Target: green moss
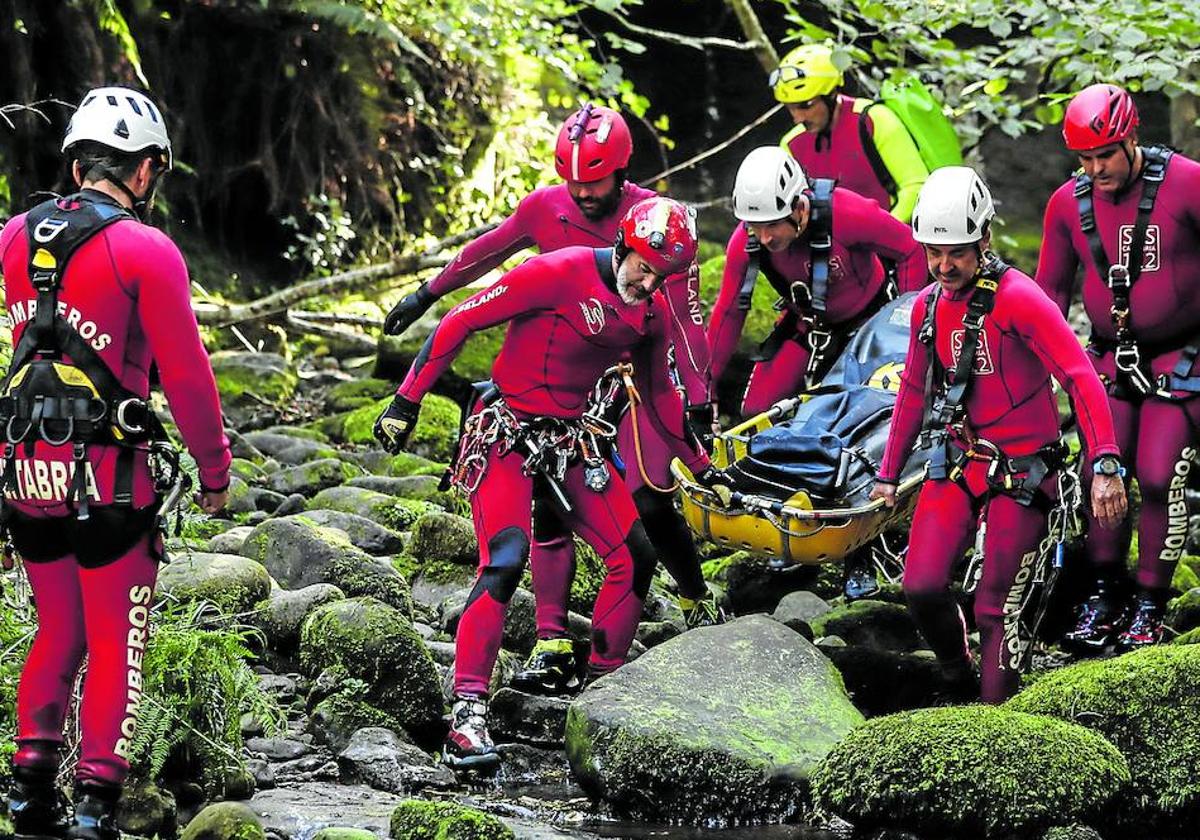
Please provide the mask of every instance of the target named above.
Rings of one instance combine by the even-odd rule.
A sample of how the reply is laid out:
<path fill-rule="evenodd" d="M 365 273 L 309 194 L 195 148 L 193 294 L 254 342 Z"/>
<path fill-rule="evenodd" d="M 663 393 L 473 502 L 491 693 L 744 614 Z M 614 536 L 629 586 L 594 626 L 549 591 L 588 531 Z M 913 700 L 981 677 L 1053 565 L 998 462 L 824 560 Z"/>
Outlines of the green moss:
<path fill-rule="evenodd" d="M 1194 722 L 1200 717 L 1200 648 L 1194 645 L 1168 645 L 1134 652 L 1112 659 L 1079 663 L 1046 675 L 1006 704 L 1014 710 L 1050 715 L 1081 724 L 1105 736 L 1124 754 L 1132 771 L 1132 782 L 1121 796 L 1121 818 L 1141 830 L 1150 825 L 1165 829 L 1192 824 L 1200 814 L 1200 731 Z"/>
<path fill-rule="evenodd" d="M 210 359 L 222 401 L 234 404 L 253 404 L 261 401 L 280 406 L 293 396 L 299 378 L 294 370 L 279 360 L 266 354 L 256 354 L 222 351 L 211 354 Z"/>
<path fill-rule="evenodd" d="M 399 804 L 393 812 L 390 823 L 390 836 L 399 840 L 514 840 L 515 835 L 502 821 L 495 817 L 475 809 L 449 802 L 436 802 L 421 800 L 408 800 Z"/>
<path fill-rule="evenodd" d="M 812 777 L 815 805 L 853 823 L 860 831 L 884 827 L 919 832 L 924 836 L 988 837 L 1033 836 L 1051 826 L 1089 821 L 1099 815 L 1130 777 L 1127 762 L 1113 745 L 1092 731 L 1060 720 L 984 706 L 916 710 L 873 719 L 851 733 L 829 753 Z"/>
<path fill-rule="evenodd" d="M 320 492 L 309 501 L 307 508 L 311 510 L 325 509 L 356 514 L 373 520 L 379 524 L 397 531 L 408 531 L 423 514 L 443 511 L 441 507 L 431 502 L 399 498 L 363 488 L 345 486 L 329 488 Z"/>
<path fill-rule="evenodd" d="M 165 566 L 159 574 L 159 587 L 174 599 L 187 602 L 207 602 L 216 606 L 224 613 L 234 615 L 247 611 L 269 594 L 271 582 L 267 570 L 259 563 L 243 557 L 196 553 L 190 557 L 184 556 Z"/>
<path fill-rule="evenodd" d="M 403 731 L 403 727 L 394 716 L 349 693 L 340 692 L 330 696 L 319 702 L 313 711 L 314 718 L 318 719 L 322 727 L 348 735 L 362 728 L 371 727 L 385 728 L 397 732 Z"/>
<path fill-rule="evenodd" d="M 346 442 L 345 433 L 345 425 L 352 412 L 344 411 L 319 418 L 301 428 L 310 429 L 335 441 Z"/>
<path fill-rule="evenodd" d="M 449 461 L 457 436 L 460 413 L 458 406 L 452 400 L 436 395 L 427 395 L 422 401 L 420 418 L 408 445 L 413 452 L 435 460 Z M 348 415 L 345 422 L 343 435 L 345 440 L 352 443 L 374 443 L 373 429 L 376 419 L 391 403 L 392 399 L 390 395 L 371 404 L 355 410 Z"/>
<path fill-rule="evenodd" d="M 266 471 L 253 462 L 242 458 L 233 458 L 230 467 L 230 473 L 246 482 L 253 482 L 266 476 Z"/>
<path fill-rule="evenodd" d="M 835 635 L 854 645 L 864 645 L 878 649 L 908 652 L 923 647 L 923 641 L 905 606 L 868 599 L 839 606 L 809 622 L 815 637 Z"/>
<path fill-rule="evenodd" d="M 221 802 L 207 806 L 195 816 L 180 835 L 180 840 L 265 840 L 266 835 L 263 826 L 255 813 L 247 805 L 236 802 Z"/>
<path fill-rule="evenodd" d="M 196 542 L 205 542 L 215 536 L 225 532 L 236 526 L 231 520 L 218 519 L 201 515 L 195 517 L 189 516 L 184 519 L 183 526 L 180 536 L 185 540 Z"/>
<path fill-rule="evenodd" d="M 380 379 L 369 378 L 360 380 L 354 380 L 340 383 L 331 388 L 325 399 L 325 407 L 328 412 L 337 412 L 350 411 L 376 402 L 384 395 L 389 395 L 395 391 L 395 383 Z"/>
<path fill-rule="evenodd" d="M 277 425 L 266 428 L 264 432 L 321 443 L 330 443 L 329 437 L 311 429 L 292 425 Z"/>
<path fill-rule="evenodd" d="M 436 462 L 408 452 L 401 452 L 390 459 L 381 472 L 385 475 L 399 477 L 426 475 L 441 476 L 446 468 L 446 464 Z"/>
<path fill-rule="evenodd" d="M 397 609 L 410 618 L 414 612 L 410 588 L 406 578 L 389 575 L 386 570 L 365 557 L 345 555 L 334 560 L 329 564 L 328 578 L 349 597 L 371 597 Z"/>

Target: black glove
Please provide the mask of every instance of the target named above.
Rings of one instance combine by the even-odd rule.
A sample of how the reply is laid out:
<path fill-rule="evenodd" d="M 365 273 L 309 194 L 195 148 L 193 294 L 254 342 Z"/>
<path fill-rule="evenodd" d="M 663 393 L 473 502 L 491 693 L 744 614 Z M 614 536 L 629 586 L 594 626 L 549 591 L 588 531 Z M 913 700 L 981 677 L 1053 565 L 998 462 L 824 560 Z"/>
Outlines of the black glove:
<path fill-rule="evenodd" d="M 704 403 L 686 407 L 685 414 L 689 429 L 704 452 L 711 452 L 714 439 L 713 427 L 716 425 L 716 403 Z"/>
<path fill-rule="evenodd" d="M 694 474 L 694 478 L 697 483 L 710 491 L 716 496 L 723 506 L 728 507 L 732 499 L 733 481 L 726 471 L 710 463 L 709 465 L 699 472 Z"/>
<path fill-rule="evenodd" d="M 421 284 L 416 290 L 406 295 L 393 307 L 384 320 L 383 333 L 389 335 L 399 335 L 403 333 L 431 307 L 438 297 L 428 289 L 427 284 Z"/>
<path fill-rule="evenodd" d="M 386 451 L 392 454 L 397 454 L 405 447 L 417 423 L 420 407 L 420 403 L 415 403 L 397 394 L 390 405 L 377 419 L 373 429 L 374 436 Z"/>

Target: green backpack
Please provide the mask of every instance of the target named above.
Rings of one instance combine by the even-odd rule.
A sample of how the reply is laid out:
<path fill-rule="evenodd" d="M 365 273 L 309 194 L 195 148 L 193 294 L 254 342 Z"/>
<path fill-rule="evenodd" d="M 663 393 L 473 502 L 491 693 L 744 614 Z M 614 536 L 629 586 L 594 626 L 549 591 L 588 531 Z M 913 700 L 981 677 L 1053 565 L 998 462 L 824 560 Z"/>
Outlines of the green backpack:
<path fill-rule="evenodd" d="M 929 171 L 945 166 L 962 164 L 963 160 L 960 145 L 953 126 L 943 112 L 940 104 L 916 74 L 898 71 L 882 84 L 878 99 L 865 109 L 864 114 L 877 104 L 884 104 L 896 115 L 912 137 L 922 159 Z M 860 120 L 860 139 L 879 180 L 893 195 L 895 190 L 894 180 L 884 164 L 867 129 L 866 120 Z"/>

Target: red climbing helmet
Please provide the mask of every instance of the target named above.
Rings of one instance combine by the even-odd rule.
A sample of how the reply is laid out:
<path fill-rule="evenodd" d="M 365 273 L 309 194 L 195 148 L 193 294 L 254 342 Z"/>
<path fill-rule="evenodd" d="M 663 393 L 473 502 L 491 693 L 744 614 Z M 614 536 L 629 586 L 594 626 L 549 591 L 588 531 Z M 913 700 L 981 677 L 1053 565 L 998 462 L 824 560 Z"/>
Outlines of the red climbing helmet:
<path fill-rule="evenodd" d="M 632 153 L 632 140 L 627 124 L 618 112 L 609 108 L 588 103 L 568 118 L 560 130 L 555 149 L 555 164 L 557 173 L 563 180 L 589 182 L 599 180 L 616 171 L 627 167 Z"/>
<path fill-rule="evenodd" d="M 657 275 L 663 277 L 686 270 L 694 260 L 697 252 L 697 237 L 694 211 L 680 202 L 668 198 L 656 196 L 644 199 L 631 207 L 619 225 L 616 241 L 618 256 L 622 258 L 629 249 L 633 250 L 649 264 Z"/>
<path fill-rule="evenodd" d="M 1118 86 L 1101 83 L 1087 87 L 1072 99 L 1065 111 L 1062 134 L 1068 149 L 1074 151 L 1087 151 L 1121 142 L 1130 135 L 1139 124 L 1138 112 L 1130 94 Z"/>

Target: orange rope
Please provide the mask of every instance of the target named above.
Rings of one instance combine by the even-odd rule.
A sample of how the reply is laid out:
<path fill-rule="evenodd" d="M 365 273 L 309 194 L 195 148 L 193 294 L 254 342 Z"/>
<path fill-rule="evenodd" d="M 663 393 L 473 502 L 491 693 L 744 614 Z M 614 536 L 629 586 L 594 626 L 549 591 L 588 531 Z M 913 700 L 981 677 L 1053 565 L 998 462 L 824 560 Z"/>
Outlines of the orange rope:
<path fill-rule="evenodd" d="M 645 485 L 658 492 L 666 494 L 674 493 L 679 487 L 678 482 L 674 482 L 670 487 L 661 487 L 655 484 L 649 477 L 645 468 L 638 423 L 637 408 L 642 398 L 632 380 L 633 366 L 627 362 L 620 362 L 617 367 L 628 393 L 636 459 L 640 474 Z"/>

